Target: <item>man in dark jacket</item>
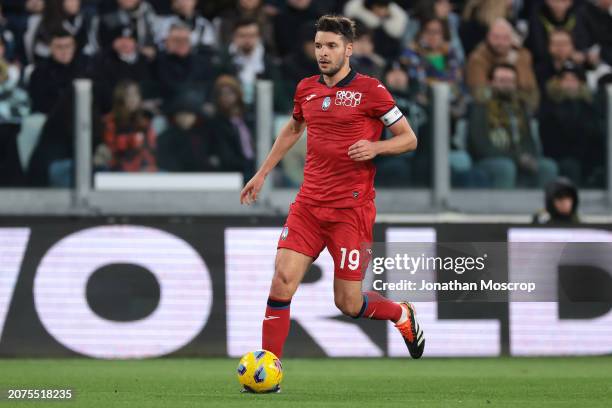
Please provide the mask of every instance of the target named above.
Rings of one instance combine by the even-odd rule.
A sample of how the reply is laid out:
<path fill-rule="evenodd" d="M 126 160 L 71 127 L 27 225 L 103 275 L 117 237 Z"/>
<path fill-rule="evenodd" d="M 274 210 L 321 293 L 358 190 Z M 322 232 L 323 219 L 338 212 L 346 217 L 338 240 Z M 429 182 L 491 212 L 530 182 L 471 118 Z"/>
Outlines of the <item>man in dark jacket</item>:
<path fill-rule="evenodd" d="M 547 57 L 536 64 L 535 69 L 536 76 L 538 80 L 538 84 L 543 92 L 545 90 L 546 84 L 551 78 L 560 73 L 565 65 L 569 63 L 584 69 L 589 69 L 593 67 L 591 61 L 587 58 L 586 54 L 576 51 L 573 39 L 569 32 L 562 30 L 550 32 L 549 36 L 548 53 Z"/>
<path fill-rule="evenodd" d="M 273 21 L 275 40 L 278 54 L 283 57 L 289 54 L 293 51 L 295 46 L 299 41 L 299 35 L 298 28 L 308 21 L 316 20 L 320 14 L 311 0 L 287 0 L 286 5 L 286 9 L 276 15 Z"/>
<path fill-rule="evenodd" d="M 315 35 L 314 21 L 304 24 L 300 29 L 300 39 L 292 53 L 283 59 L 281 66 L 282 77 L 283 81 L 278 83 L 283 90 L 285 97 L 276 102 L 285 103 L 279 111 L 289 111 L 292 107 L 293 94 L 298 83 L 304 78 L 317 74 L 319 70 L 315 54 L 315 47 L 313 39 Z M 275 88 L 279 87 L 275 82 Z"/>
<path fill-rule="evenodd" d="M 156 72 L 162 97 L 168 101 L 172 100 L 178 95 L 186 91 L 198 90 L 204 96 L 212 84 L 210 82 L 216 77 L 216 73 L 213 61 L 203 55 L 194 53 L 191 42 L 191 28 L 181 23 L 176 23 L 171 27 L 166 40 L 166 50 L 159 55 L 156 66 Z"/>
<path fill-rule="evenodd" d="M 544 154 L 556 160 L 559 165 L 560 173 L 580 185 L 587 183 L 592 184 L 591 177 L 599 171 L 603 172 L 604 162 L 603 153 L 605 149 L 604 126 L 598 119 L 591 92 L 586 83 L 584 71 L 571 63 L 567 63 L 559 74 L 552 78 L 547 84 L 547 93 L 541 108 L 539 117 L 540 133 Z"/>
<path fill-rule="evenodd" d="M 280 71 L 275 60 L 271 56 L 264 47 L 259 26 L 256 20 L 250 18 L 246 18 L 238 21 L 234 27 L 233 40 L 224 53 L 224 64 L 228 73 L 235 72 L 240 81 L 243 92 L 244 102 L 249 105 L 253 105 L 255 94 L 255 87 L 257 79 L 270 79 L 276 82 L 280 77 Z M 278 99 L 282 94 L 278 93 L 282 87 L 275 87 L 275 95 Z"/>
<path fill-rule="evenodd" d="M 501 64 L 493 67 L 490 74 L 490 94 L 487 99 L 474 105 L 471 111 L 469 125 L 469 142 L 471 155 L 477 161 L 476 166 L 487 174 L 496 188 L 514 188 L 517 183 L 526 186 L 543 186 L 557 176 L 557 165 L 551 160 L 540 156 L 530 126 L 530 120 L 527 108 L 518 95 L 516 68 L 509 64 Z"/>
<path fill-rule="evenodd" d="M 128 26 L 123 27 L 118 27 L 113 34 L 112 48 L 103 52 L 97 57 L 93 72 L 96 96 L 102 112 L 108 112 L 111 107 L 112 94 L 115 87 L 120 81 L 129 80 L 139 82 L 141 88 L 146 95 L 147 89 L 151 87 L 152 79 L 152 73 L 150 65 L 145 56 L 139 52 L 137 45 L 134 31 Z"/>
<path fill-rule="evenodd" d="M 168 110 L 170 126 L 158 137 L 157 160 L 159 168 L 163 171 L 178 172 L 194 172 L 215 171 L 220 169 L 221 161 L 216 151 L 217 145 L 213 134 L 204 121 L 199 100 L 188 94 L 184 94 L 172 101 Z"/>
<path fill-rule="evenodd" d="M 579 204 L 579 199 L 578 192 L 574 184 L 568 178 L 560 177 L 555 180 L 546 186 L 545 193 L 545 208 L 533 215 L 533 224 L 557 224 L 561 223 L 568 224 L 576 224 L 580 222 L 577 212 Z"/>
<path fill-rule="evenodd" d="M 548 47 L 550 36 L 553 32 L 560 30 L 564 31 L 570 34 L 571 38 L 578 49 L 582 51 L 586 44 L 586 38 L 584 32 L 583 25 L 579 24 L 575 5 L 573 0 L 545 0 L 534 9 L 529 22 L 529 34 L 526 40 L 525 44 L 532 54 L 536 65 L 541 63 L 548 58 Z"/>
<path fill-rule="evenodd" d="M 104 15 L 100 18 L 99 25 L 99 39 L 100 45 L 104 48 L 110 48 L 112 43 L 112 34 L 118 27 L 129 26 L 135 31 L 139 51 L 146 55 L 149 60 L 153 60 L 156 56 L 155 41 L 155 30 L 156 16 L 155 11 L 149 3 L 143 0 L 117 0 L 118 6 L 117 10 Z"/>
<path fill-rule="evenodd" d="M 86 63 L 83 59 L 75 58 L 76 45 L 73 37 L 67 31 L 60 31 L 53 34 L 50 42 L 51 58 L 47 61 L 41 62 L 33 71 L 29 81 L 28 92 L 31 99 L 31 112 L 49 113 L 52 108 L 63 95 L 66 91 L 71 89 L 73 81 L 77 78 L 87 77 L 87 68 Z"/>
<path fill-rule="evenodd" d="M 591 48 L 591 52 L 598 54 L 602 61 L 606 62 L 607 64 L 612 65 L 612 0 L 592 0 L 585 3 L 578 13 L 578 17 L 581 24 L 583 24 L 586 35 L 586 46 Z"/>

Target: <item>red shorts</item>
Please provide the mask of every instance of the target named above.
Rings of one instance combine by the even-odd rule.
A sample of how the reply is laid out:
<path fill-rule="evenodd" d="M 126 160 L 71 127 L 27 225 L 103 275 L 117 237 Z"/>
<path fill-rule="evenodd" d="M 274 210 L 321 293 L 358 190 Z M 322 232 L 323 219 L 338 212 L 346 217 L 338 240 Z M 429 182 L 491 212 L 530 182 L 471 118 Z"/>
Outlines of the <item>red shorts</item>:
<path fill-rule="evenodd" d="M 316 259 L 322 250 L 327 247 L 334 261 L 335 277 L 344 280 L 361 281 L 370 259 L 376 210 L 375 204 L 373 200 L 362 206 L 351 208 L 338 208 L 320 207 L 300 202 L 295 202 L 291 204 L 286 222 L 278 242 L 278 248 L 287 248 L 306 255 Z"/>

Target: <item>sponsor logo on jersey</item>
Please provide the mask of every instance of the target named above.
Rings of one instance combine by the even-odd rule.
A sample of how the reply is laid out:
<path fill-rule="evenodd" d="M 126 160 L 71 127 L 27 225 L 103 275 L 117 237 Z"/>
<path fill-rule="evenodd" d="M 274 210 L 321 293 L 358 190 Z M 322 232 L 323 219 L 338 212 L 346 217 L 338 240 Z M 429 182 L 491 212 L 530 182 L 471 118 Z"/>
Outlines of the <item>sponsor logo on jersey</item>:
<path fill-rule="evenodd" d="M 359 192 L 355 191 L 352 193 L 352 194 L 355 199 L 357 199 L 359 195 Z"/>
<path fill-rule="evenodd" d="M 331 105 L 331 99 L 328 95 L 327 97 L 325 97 L 322 103 L 322 109 L 323 111 L 327 111 Z"/>
<path fill-rule="evenodd" d="M 354 91 L 346 90 L 337 91 L 335 99 L 335 104 L 341 106 L 354 107 L 359 106 L 362 98 L 362 93 Z"/>
<path fill-rule="evenodd" d="M 289 231 L 288 227 L 284 227 L 281 234 L 281 240 L 286 240 L 286 239 L 288 235 Z"/>
<path fill-rule="evenodd" d="M 315 94 L 311 94 L 309 95 L 304 99 L 308 102 L 309 101 L 317 95 Z"/>

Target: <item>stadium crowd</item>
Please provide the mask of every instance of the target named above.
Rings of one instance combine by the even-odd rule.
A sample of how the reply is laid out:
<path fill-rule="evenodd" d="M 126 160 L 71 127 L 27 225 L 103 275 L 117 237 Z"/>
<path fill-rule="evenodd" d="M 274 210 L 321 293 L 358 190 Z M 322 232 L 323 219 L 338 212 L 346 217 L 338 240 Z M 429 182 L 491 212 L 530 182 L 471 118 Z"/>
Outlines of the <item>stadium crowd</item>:
<path fill-rule="evenodd" d="M 479 188 L 542 187 L 561 174 L 582 187 L 602 188 L 605 181 L 605 85 L 612 83 L 612 0 L 286 0 L 0 0 L 0 185 L 70 187 L 74 180 L 74 79 L 93 79 L 93 162 L 96 170 L 139 172 L 240 171 L 247 177 L 254 171 L 255 147 L 254 116 L 255 84 L 258 78 L 274 80 L 275 112 L 286 115 L 291 112 L 293 90 L 300 79 L 318 73 L 313 44 L 315 19 L 326 13 L 341 13 L 357 22 L 352 68 L 378 78 L 387 86 L 419 135 L 419 151 L 405 156 L 378 158 L 378 186 L 428 186 L 431 182 L 431 85 L 439 81 L 451 84 L 451 138 L 450 161 L 453 186 Z M 299 185 L 300 158 L 284 163 L 284 174 L 276 179 L 285 185 Z M 37 125 L 41 130 L 26 159 L 17 154 L 17 140 Z"/>

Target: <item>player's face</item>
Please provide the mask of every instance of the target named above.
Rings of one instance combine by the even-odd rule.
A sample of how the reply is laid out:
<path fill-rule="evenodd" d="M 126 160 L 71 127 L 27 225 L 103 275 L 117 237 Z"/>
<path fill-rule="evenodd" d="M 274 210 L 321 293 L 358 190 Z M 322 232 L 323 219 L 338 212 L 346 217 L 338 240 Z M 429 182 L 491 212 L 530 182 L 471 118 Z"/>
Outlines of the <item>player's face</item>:
<path fill-rule="evenodd" d="M 333 76 L 343 68 L 348 62 L 349 58 L 352 54 L 352 43 L 348 43 L 341 35 L 332 32 L 318 31 L 315 37 L 315 53 L 318 65 L 321 73 L 327 76 Z"/>

